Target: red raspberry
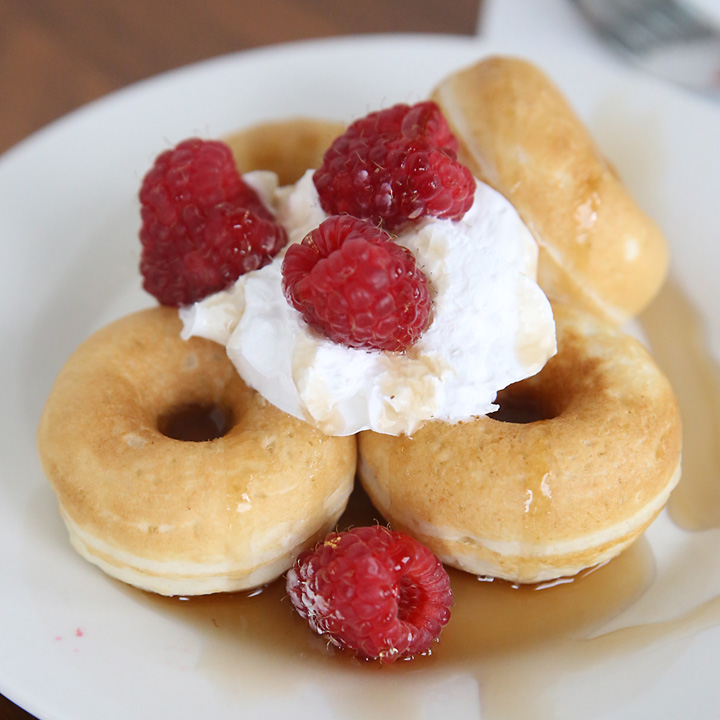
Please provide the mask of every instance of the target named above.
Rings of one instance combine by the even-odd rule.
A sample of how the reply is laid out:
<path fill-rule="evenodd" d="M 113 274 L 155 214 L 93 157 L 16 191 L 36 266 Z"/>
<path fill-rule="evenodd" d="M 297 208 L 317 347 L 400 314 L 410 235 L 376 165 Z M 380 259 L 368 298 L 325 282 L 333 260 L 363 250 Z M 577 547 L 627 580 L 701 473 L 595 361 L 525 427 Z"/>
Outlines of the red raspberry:
<path fill-rule="evenodd" d="M 433 101 L 425 101 L 408 107 L 408 112 L 403 118 L 401 128 L 401 134 L 409 138 L 424 137 L 448 153 L 454 160 L 457 156 L 458 143 L 439 107 Z"/>
<path fill-rule="evenodd" d="M 282 265 L 283 289 L 286 299 L 301 313 L 308 324 L 335 342 L 352 347 L 394 351 L 403 350 L 417 340 L 428 325 L 431 303 L 426 277 L 418 267 L 411 252 L 394 242 L 386 232 L 364 221 L 346 215 L 330 217 L 308 235 L 303 241 L 288 248 Z"/>
<path fill-rule="evenodd" d="M 438 105 L 432 101 L 424 101 L 411 106 L 406 104 L 397 104 L 389 108 L 373 112 L 353 122 L 344 133 L 343 137 L 355 139 L 361 137 L 372 139 L 380 135 L 401 135 L 409 139 L 422 137 L 448 152 L 452 157 L 456 157 L 458 149 L 458 142 L 449 127 Z"/>
<path fill-rule="evenodd" d="M 191 303 L 229 286 L 242 274 L 265 265 L 287 242 L 286 232 L 273 221 L 272 213 L 266 208 L 255 191 L 243 181 L 237 170 L 230 148 L 225 143 L 191 138 L 160 155 L 144 178 L 140 192 L 142 224 L 139 237 L 143 246 L 140 265 L 144 288 L 164 305 L 177 306 Z"/>
<path fill-rule="evenodd" d="M 321 167 L 316 170 L 313 177 L 322 208 L 329 214 L 348 214 L 365 219 L 390 231 L 397 231 L 409 222 L 428 216 L 459 220 L 473 204 L 475 181 L 470 171 L 456 160 L 457 142 L 434 103 L 421 103 L 411 107 L 400 105 L 368 116 L 352 124 L 345 133 L 335 140 L 325 155 Z"/>
<path fill-rule="evenodd" d="M 287 575 L 287 591 L 295 608 L 317 633 L 326 635 L 337 646 L 351 650 L 363 657 L 387 662 L 427 653 L 449 619 L 452 600 L 449 577 L 439 559 L 420 543 L 404 533 L 393 532 L 382 526 L 356 528 L 342 533 L 332 533 L 312 551 L 307 551 L 299 556 Z"/>

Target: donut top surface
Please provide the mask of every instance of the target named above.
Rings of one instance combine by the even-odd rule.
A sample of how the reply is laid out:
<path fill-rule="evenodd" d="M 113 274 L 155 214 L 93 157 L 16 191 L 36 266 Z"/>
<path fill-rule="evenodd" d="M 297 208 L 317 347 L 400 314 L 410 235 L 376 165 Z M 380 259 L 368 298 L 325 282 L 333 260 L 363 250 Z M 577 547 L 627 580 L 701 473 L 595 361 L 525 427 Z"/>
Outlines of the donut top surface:
<path fill-rule="evenodd" d="M 571 307 L 555 304 L 559 351 L 537 375 L 507 389 L 499 399 L 505 415 L 484 417 L 455 425 L 430 421 L 410 437 L 392 438 L 373 433 L 360 434 L 360 453 L 371 472 L 370 494 L 387 517 L 439 545 L 430 545 L 443 556 L 445 545 L 455 542 L 509 556 L 514 576 L 531 582 L 539 562 L 557 555 L 563 564 L 574 554 L 575 571 L 593 564 L 604 543 L 610 546 L 636 527 L 636 517 L 648 523 L 662 507 L 678 478 L 681 449 L 681 420 L 671 386 L 641 343 L 587 313 Z M 518 408 L 530 416 L 518 417 Z"/>
<path fill-rule="evenodd" d="M 265 545 L 289 531 L 299 515 L 319 527 L 325 520 L 315 517 L 337 488 L 338 477 L 346 479 L 344 488 L 349 492 L 355 467 L 355 438 L 331 438 L 272 406 L 241 380 L 221 346 L 203 339 L 181 340 L 178 313 L 171 308 L 154 308 L 122 318 L 97 332 L 78 347 L 58 376 L 43 412 L 38 433 L 38 443 L 45 470 L 57 493 L 64 513 L 84 532 L 103 541 L 104 545 L 157 563 L 181 559 L 185 563 L 220 564 L 234 558 L 253 557 L 261 563 Z M 199 443 L 166 436 L 169 417 L 192 408 L 219 409 L 227 418 L 217 437 Z"/>

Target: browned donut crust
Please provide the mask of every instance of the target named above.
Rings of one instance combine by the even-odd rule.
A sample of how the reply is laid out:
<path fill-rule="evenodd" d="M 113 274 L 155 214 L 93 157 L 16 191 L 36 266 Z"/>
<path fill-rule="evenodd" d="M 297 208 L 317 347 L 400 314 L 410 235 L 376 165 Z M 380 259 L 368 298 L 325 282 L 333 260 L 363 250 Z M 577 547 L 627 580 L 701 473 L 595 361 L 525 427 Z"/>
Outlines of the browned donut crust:
<path fill-rule="evenodd" d="M 665 278 L 668 262 L 668 250 L 661 230 L 636 204 L 558 88 L 534 64 L 514 58 L 491 57 L 446 77 L 432 93 L 460 141 L 460 158 L 479 177 L 507 197 L 534 234 L 539 244 L 538 282 L 551 298 L 574 302 L 618 324 L 638 314 L 656 294 Z"/>
<path fill-rule="evenodd" d="M 267 170 L 277 173 L 280 186 L 296 182 L 307 169 L 319 167 L 325 152 L 335 138 L 346 129 L 343 123 L 311 118 L 295 118 L 259 124 L 230 135 L 225 140 L 232 150 L 238 168 L 242 173 L 257 170 Z"/>
<path fill-rule="evenodd" d="M 161 594 L 193 594 L 242 589 L 269 582 L 288 568 L 296 554 L 325 534 L 341 515 L 352 487 L 356 460 L 356 438 L 331 438 L 276 409 L 243 383 L 220 345 L 199 338 L 182 341 L 177 310 L 158 307 L 127 316 L 103 328 L 79 346 L 58 375 L 40 420 L 38 443 L 43 466 L 55 490 L 74 545 L 81 554 L 114 577 Z M 200 442 L 177 440 L 162 433 L 178 408 L 218 407 L 231 422 L 223 436 Z"/>
<path fill-rule="evenodd" d="M 501 396 L 501 407 L 522 408 L 542 418 L 528 423 L 507 422 L 489 417 L 454 425 L 430 421 L 411 437 L 392 437 L 364 431 L 359 438 L 360 477 L 374 504 L 396 528 L 406 530 L 428 545 L 444 562 L 476 574 L 506 578 L 518 582 L 535 582 L 572 574 L 615 556 L 644 530 L 661 510 L 679 477 L 681 446 L 680 416 L 671 387 L 640 343 L 587 313 L 567 306 L 555 305 L 559 351 L 536 376 L 508 388 Z"/>

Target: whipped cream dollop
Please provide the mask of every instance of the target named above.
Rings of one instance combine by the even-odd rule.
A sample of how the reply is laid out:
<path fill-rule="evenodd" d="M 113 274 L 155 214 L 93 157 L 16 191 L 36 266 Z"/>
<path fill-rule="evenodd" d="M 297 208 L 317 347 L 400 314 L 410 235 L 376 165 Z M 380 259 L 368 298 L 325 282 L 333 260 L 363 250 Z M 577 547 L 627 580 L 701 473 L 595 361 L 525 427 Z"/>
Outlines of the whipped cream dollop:
<path fill-rule="evenodd" d="M 435 419 L 454 423 L 495 411 L 498 390 L 538 372 L 556 351 L 555 327 L 550 304 L 536 282 L 537 244 L 511 204 L 493 189 L 478 180 L 473 206 L 460 222 L 428 218 L 399 234 L 396 241 L 408 248 L 427 277 L 433 301 L 432 322 L 418 341 L 404 352 L 386 352 L 351 348 L 335 343 L 309 327 L 283 296 L 281 269 L 284 250 L 269 265 L 241 276 L 234 286 L 180 310 L 184 338 L 199 336 L 221 343 L 244 380 L 277 407 L 333 435 L 348 435 L 368 429 L 387 434 L 411 434 L 424 420 Z M 277 211 L 277 219 L 287 229 L 290 242 L 298 242 L 325 219 L 309 170 L 296 185 L 280 189 L 271 173 L 253 173 L 245 177 Z"/>

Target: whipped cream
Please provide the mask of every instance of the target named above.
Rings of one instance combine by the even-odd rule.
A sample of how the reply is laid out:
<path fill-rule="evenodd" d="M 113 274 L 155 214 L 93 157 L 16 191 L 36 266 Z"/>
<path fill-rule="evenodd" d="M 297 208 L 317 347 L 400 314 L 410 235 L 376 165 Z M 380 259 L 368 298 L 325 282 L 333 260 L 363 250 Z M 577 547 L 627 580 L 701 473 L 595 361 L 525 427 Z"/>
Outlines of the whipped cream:
<path fill-rule="evenodd" d="M 461 221 L 427 219 L 400 234 L 396 240 L 411 251 L 428 279 L 433 301 L 433 321 L 418 341 L 404 352 L 397 353 L 349 348 L 333 342 L 310 328 L 284 298 L 281 286 L 282 251 L 269 265 L 240 277 L 233 287 L 180 310 L 184 338 L 197 335 L 221 343 L 244 380 L 277 407 L 333 435 L 348 435 L 368 429 L 387 434 L 410 434 L 429 418 L 455 423 L 495 411 L 497 392 L 510 384 L 537 373 L 556 351 L 555 328 L 550 303 L 535 281 L 537 270 L 537 244 L 511 204 L 492 188 L 478 181 L 473 206 Z M 280 189 L 271 173 L 254 173 L 247 177 L 268 204 L 276 208 L 278 221 L 285 226 L 291 242 L 298 242 L 325 219 L 309 170 L 295 186 Z"/>

